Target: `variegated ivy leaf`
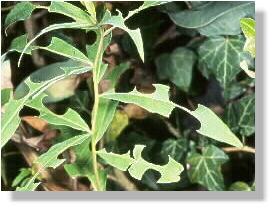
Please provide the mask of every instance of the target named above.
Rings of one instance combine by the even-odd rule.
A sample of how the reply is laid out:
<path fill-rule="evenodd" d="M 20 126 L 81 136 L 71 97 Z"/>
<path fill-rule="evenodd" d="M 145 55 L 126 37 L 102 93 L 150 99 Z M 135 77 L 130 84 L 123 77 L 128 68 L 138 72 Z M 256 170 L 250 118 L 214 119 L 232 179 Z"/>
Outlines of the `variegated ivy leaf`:
<path fill-rule="evenodd" d="M 167 117 L 169 117 L 173 109 L 177 107 L 185 111 L 194 117 L 200 122 L 201 126 L 197 131 L 199 133 L 206 136 L 221 142 L 224 142 L 237 147 L 241 147 L 243 146 L 239 139 L 235 136 L 223 121 L 213 112 L 208 108 L 200 104 L 196 110 L 192 111 L 184 107 L 178 105 L 174 103 L 169 100 L 169 87 L 164 85 L 158 84 L 154 84 L 155 92 L 150 94 L 144 94 L 137 91 L 136 88 L 132 91 L 128 93 L 117 93 L 113 91 L 109 91 L 100 95 L 101 97 L 114 100 L 119 101 L 126 103 L 132 103 L 138 105 L 143 108 L 153 113 L 157 113 Z"/>
<path fill-rule="evenodd" d="M 252 57 L 255 57 L 255 40 L 256 36 L 255 25 L 255 19 L 245 18 L 240 20 L 240 24 L 243 32 L 246 38 L 246 42 L 244 48 L 245 51 L 249 51 Z"/>
<path fill-rule="evenodd" d="M 55 82 L 66 78 L 70 76 L 70 75 L 83 73 L 88 71 L 92 68 L 88 67 L 84 66 L 85 67 L 73 67 L 59 68 L 59 72 L 49 79 L 43 81 L 37 82 L 32 81 L 31 77 L 29 77 L 24 81 L 24 85 L 26 93 L 22 94 L 15 99 L 12 99 L 7 103 L 5 112 L 2 117 L 1 122 L 1 147 L 3 147 L 14 133 L 19 125 L 20 121 L 19 113 L 20 111 L 27 102 L 28 100 L 33 99 L 39 95 Z"/>
<path fill-rule="evenodd" d="M 228 35 L 236 35 L 240 34 L 240 30 L 239 19 L 241 18 L 254 16 L 255 12 L 255 3 L 252 1 L 243 1 L 221 2 L 211 1 L 207 2 L 201 6 L 197 7 L 187 10 L 182 10 L 178 12 L 170 13 L 169 14 L 170 17 L 175 24 L 181 27 L 192 29 L 196 29 L 203 35 L 209 36 Z"/>
<path fill-rule="evenodd" d="M 74 137 L 60 143 L 56 144 L 50 148 L 47 152 L 38 157 L 34 164 L 38 167 L 37 171 L 34 175 L 25 185 L 25 186 L 17 188 L 16 190 L 19 191 L 33 191 L 37 188 L 40 183 L 35 183 L 35 181 L 39 175 L 40 172 L 46 168 L 55 168 L 62 164 L 65 160 L 66 159 L 59 159 L 58 156 L 66 150 L 73 146 L 79 145 L 87 139 L 89 139 L 91 135 L 89 134 L 81 134 L 83 135 L 78 135 Z"/>
<path fill-rule="evenodd" d="M 226 37 L 218 36 L 216 37 L 211 37 L 206 40 L 199 48 L 199 61 L 205 63 L 210 71 L 215 75 L 217 79 L 223 87 L 223 88 L 227 88 L 229 83 L 230 83 L 234 80 L 236 76 L 241 70 L 239 65 L 241 60 L 241 53 L 243 52 L 244 40 L 243 36 L 232 36 Z"/>
<path fill-rule="evenodd" d="M 119 11 L 118 10 L 118 15 L 112 17 L 110 11 L 107 10 L 102 21 L 101 20 L 100 25 L 104 25 L 108 24 L 121 29 L 127 32 L 130 36 L 134 42 L 137 48 L 139 54 L 143 62 L 144 62 L 144 52 L 143 43 L 141 35 L 140 30 L 139 28 L 134 30 L 129 29 L 125 24 L 125 20 L 123 17 L 121 12 Z"/>
<path fill-rule="evenodd" d="M 241 135 L 245 136 L 249 136 L 252 135 L 255 131 L 255 96 L 253 95 L 248 95 L 235 102 L 228 104 L 230 105 L 226 108 L 225 115 L 225 120 L 226 122 L 233 132 L 238 133 L 238 131 Z"/>
<path fill-rule="evenodd" d="M 180 175 L 183 170 L 183 166 L 179 163 L 177 162 L 169 156 L 169 162 L 165 165 L 162 166 L 153 164 L 148 162 L 142 158 L 142 152 L 145 147 L 144 145 L 135 145 L 135 147 L 133 151 L 133 157 L 130 156 L 130 152 L 121 155 L 112 153 L 108 153 L 105 149 L 98 151 L 98 155 L 102 158 L 110 165 L 119 169 L 126 172 L 127 168 L 131 176 L 139 180 L 141 180 L 144 174 L 147 170 L 152 169 L 158 171 L 161 175 L 161 176 L 157 182 L 158 183 L 167 183 L 178 182 L 180 179 Z"/>
<path fill-rule="evenodd" d="M 208 146 L 203 148 L 201 154 L 200 154 L 196 152 L 192 152 L 187 159 L 187 163 L 189 164 L 188 174 L 190 179 L 192 183 L 198 183 L 206 187 L 208 190 L 213 191 L 224 190 L 224 181 L 223 176 L 221 172 L 221 165 L 228 161 L 228 157 L 223 151 L 216 147 L 212 145 L 208 145 Z"/>

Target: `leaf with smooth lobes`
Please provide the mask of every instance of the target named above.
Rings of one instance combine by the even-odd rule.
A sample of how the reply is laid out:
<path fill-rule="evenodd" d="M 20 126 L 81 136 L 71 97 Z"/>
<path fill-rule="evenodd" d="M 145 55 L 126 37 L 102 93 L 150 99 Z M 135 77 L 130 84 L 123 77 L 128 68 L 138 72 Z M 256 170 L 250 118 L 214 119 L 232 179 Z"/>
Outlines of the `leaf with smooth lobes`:
<path fill-rule="evenodd" d="M 27 34 L 23 34 L 25 35 L 22 35 L 12 40 L 11 44 L 9 48 L 8 52 L 12 52 L 15 51 L 20 53 L 24 53 L 30 55 L 31 55 L 31 51 L 34 49 L 32 47 L 28 47 L 25 51 L 24 49 L 27 43 L 28 39 L 28 35 Z"/>
<path fill-rule="evenodd" d="M 125 20 L 123 17 L 121 12 L 119 10 L 117 16 L 111 16 L 110 12 L 108 10 L 106 15 L 105 13 L 105 17 L 100 23 L 101 25 L 105 25 L 108 24 L 121 29 L 127 32 L 130 36 L 134 42 L 137 48 L 139 54 L 143 62 L 144 62 L 144 52 L 142 36 L 141 37 L 140 29 L 132 30 L 128 28 L 125 24 Z"/>
<path fill-rule="evenodd" d="M 245 18 L 240 20 L 240 25 L 243 32 L 246 38 L 246 43 L 245 41 L 244 49 L 245 51 L 249 51 L 252 57 L 255 57 L 255 40 L 256 36 L 255 25 L 255 20 L 250 18 Z"/>
<path fill-rule="evenodd" d="M 158 171 L 161 175 L 161 176 L 157 182 L 158 183 L 167 183 L 178 182 L 180 179 L 180 175 L 183 170 L 183 166 L 179 163 L 177 162 L 169 156 L 169 160 L 167 164 L 162 166 L 153 164 L 148 162 L 142 158 L 142 152 L 145 147 L 144 145 L 135 145 L 133 152 L 133 158 L 130 156 L 130 152 L 121 155 L 113 153 L 108 153 L 105 149 L 98 151 L 98 155 L 102 158 L 110 165 L 119 169 L 126 172 L 127 168 L 131 176 L 139 180 L 141 180 L 144 174 L 147 170 L 152 169 Z"/>
<path fill-rule="evenodd" d="M 236 75 L 242 71 L 239 66 L 241 58 L 241 55 L 243 51 L 244 42 L 244 38 L 241 36 L 237 36 L 225 37 L 219 36 L 217 37 L 211 37 L 206 40 L 199 48 L 199 61 L 205 63 L 210 71 L 215 75 L 217 79 L 220 83 L 223 88 L 227 88 L 230 83 L 235 79 Z"/>
<path fill-rule="evenodd" d="M 203 35 L 209 36 L 228 35 L 237 35 L 241 33 L 239 19 L 245 17 L 253 17 L 255 13 L 255 3 L 252 1 L 246 1 L 218 2 L 209 2 L 201 7 L 196 8 L 192 9 L 173 13 L 169 13 L 170 17 L 175 24 L 181 27 L 192 29 L 196 29 Z"/>
<path fill-rule="evenodd" d="M 189 164 L 189 168 L 188 173 L 190 179 L 192 183 L 199 183 L 209 189 L 207 190 L 214 191 L 219 191 L 224 190 L 224 183 L 223 176 L 221 172 L 221 166 L 226 162 L 230 159 L 229 158 L 223 151 L 216 147 L 212 145 L 208 145 L 208 146 L 203 148 L 202 150 L 202 154 L 200 154 L 196 152 L 192 152 L 187 159 L 187 163 Z"/>
<path fill-rule="evenodd" d="M 15 178 L 12 182 L 12 187 L 19 186 L 24 180 L 32 175 L 32 171 L 29 169 L 25 168 L 21 168 L 20 171 L 20 172 Z"/>
<path fill-rule="evenodd" d="M 66 160 L 64 159 L 59 159 L 58 156 L 69 148 L 80 144 L 91 137 L 91 135 L 89 134 L 81 134 L 83 135 L 78 135 L 72 138 L 66 140 L 53 146 L 45 153 L 38 157 L 34 164 L 36 164 L 39 168 L 38 170 L 31 179 L 27 182 L 25 186 L 17 188 L 16 190 L 19 191 L 34 191 L 40 183 L 35 183 L 35 179 L 38 177 L 40 172 L 46 168 L 55 168 L 62 164 Z"/>

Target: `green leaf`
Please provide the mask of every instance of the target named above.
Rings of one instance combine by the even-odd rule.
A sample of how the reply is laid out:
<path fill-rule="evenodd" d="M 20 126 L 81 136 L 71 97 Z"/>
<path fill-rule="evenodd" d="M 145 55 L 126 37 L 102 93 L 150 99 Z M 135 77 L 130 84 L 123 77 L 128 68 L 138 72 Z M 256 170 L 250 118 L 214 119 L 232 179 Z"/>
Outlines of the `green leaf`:
<path fill-rule="evenodd" d="M 106 134 L 106 142 L 112 142 L 116 141 L 116 140 L 123 130 L 127 127 L 129 123 L 129 119 L 128 115 L 124 112 L 120 111 L 122 110 L 117 110 L 111 123 Z"/>
<path fill-rule="evenodd" d="M 252 57 L 255 57 L 255 40 L 256 36 L 255 25 L 255 20 L 253 19 L 247 18 L 243 18 L 245 19 L 241 19 L 240 22 L 241 28 L 246 38 L 246 42 L 244 48 L 245 51 L 249 51 Z"/>
<path fill-rule="evenodd" d="M 79 145 L 72 147 L 76 156 L 76 159 L 74 163 L 64 165 L 64 167 L 69 176 L 74 177 L 87 177 L 94 187 L 98 184 L 96 184 L 96 179 L 95 179 L 92 161 L 92 156 L 91 152 L 89 148 L 90 144 L 90 139 L 87 139 Z M 99 170 L 99 175 L 102 186 L 102 191 L 106 190 L 106 172 L 103 170 Z"/>
<path fill-rule="evenodd" d="M 154 93 L 150 94 L 144 94 L 137 91 L 135 87 L 132 92 L 126 93 L 115 93 L 110 91 L 102 94 L 99 96 L 101 97 L 114 100 L 119 101 L 126 103 L 132 103 L 137 105 L 153 113 L 157 113 L 167 117 L 169 116 L 174 108 L 177 107 L 185 111 L 195 117 L 201 123 L 201 127 L 196 131 L 199 133 L 221 142 L 224 142 L 237 147 L 241 147 L 243 146 L 239 139 L 236 137 L 224 123 L 224 122 L 215 115 L 216 114 L 206 107 L 199 105 L 195 111 L 191 111 L 184 107 L 178 105 L 174 103 L 169 100 L 169 87 L 164 85 L 158 84 L 152 84 L 156 89 Z"/>
<path fill-rule="evenodd" d="M 251 16 L 255 16 L 255 3 L 251 1 L 251 2 L 246 1 L 240 2 L 211 2 L 207 3 L 201 7 L 197 8 L 192 8 L 191 10 L 187 10 L 173 13 L 169 13 L 170 17 L 175 24 L 181 27 L 192 29 L 196 29 L 203 35 L 209 36 L 226 35 L 235 35 L 240 34 L 241 30 L 240 29 L 239 19 L 244 17 Z"/>
<path fill-rule="evenodd" d="M 238 181 L 234 183 L 229 187 L 229 191 L 252 191 L 251 187 L 246 183 L 244 182 Z"/>
<path fill-rule="evenodd" d="M 144 54 L 143 43 L 140 31 L 140 29 L 132 30 L 128 28 L 125 24 L 125 20 L 123 17 L 121 12 L 119 10 L 117 16 L 111 16 L 110 12 L 108 10 L 104 18 L 100 23 L 101 25 L 105 25 L 108 24 L 121 29 L 125 31 L 130 35 L 136 46 L 139 54 L 143 62 L 144 62 Z"/>
<path fill-rule="evenodd" d="M 26 94 L 20 94 L 20 96 L 16 99 L 12 99 L 7 103 L 6 110 L 2 117 L 1 122 L 1 147 L 3 147 L 14 133 L 19 125 L 20 121 L 19 113 L 20 111 L 29 99 L 32 99 L 40 94 L 48 88 L 49 86 L 57 81 L 61 80 L 70 76 L 70 75 L 83 73 L 89 71 L 91 67 L 66 67 L 62 68 L 59 68 L 59 72 L 55 74 L 55 76 L 50 78 L 50 79 L 38 82 L 32 81 L 30 76 L 24 81 L 25 93 Z"/>
<path fill-rule="evenodd" d="M 25 168 L 21 168 L 20 171 L 20 172 L 15 178 L 12 183 L 12 187 L 19 186 L 24 180 L 32 175 L 32 171 L 29 169 Z"/>
<path fill-rule="evenodd" d="M 14 8 L 10 11 L 5 20 L 5 27 L 7 31 L 8 27 L 16 22 L 24 20 L 28 18 L 29 18 L 33 11 L 37 8 L 39 8 L 39 6 L 33 4 L 25 1 L 26 2 L 21 2 L 16 4 Z"/>
<path fill-rule="evenodd" d="M 54 125 L 58 125 L 70 127 L 79 130 L 87 132 L 91 132 L 88 126 L 78 113 L 70 108 L 62 115 L 58 115 L 49 110 L 48 108 L 43 105 L 43 99 L 48 95 L 44 94 L 41 94 L 41 95 L 30 101 L 26 103 L 26 105 L 40 112 L 40 113 L 39 117 L 49 123 Z"/>
<path fill-rule="evenodd" d="M 120 77 L 128 68 L 129 70 L 130 64 L 131 63 L 126 62 L 124 63 L 122 63 L 112 68 L 104 79 L 108 81 L 110 81 L 110 89 L 115 88 Z"/>
<path fill-rule="evenodd" d="M 120 101 L 126 103 L 131 103 L 136 104 L 145 109 L 153 113 L 157 113 L 167 117 L 169 117 L 170 114 L 175 107 L 173 102 L 169 101 L 169 95 L 168 97 L 169 88 L 170 87 L 159 84 L 153 84 L 153 85 L 156 89 L 154 93 L 150 94 L 144 94 L 137 91 L 135 87 L 133 91 L 132 91 L 128 93 L 121 93 L 107 92 L 100 95 L 100 97 Z"/>
<path fill-rule="evenodd" d="M 53 24 L 43 29 L 32 39 L 27 43 L 27 37 L 23 36 L 20 36 L 20 39 L 19 39 L 15 42 L 12 44 L 11 50 L 12 52 L 12 49 L 22 53 L 22 54 L 20 57 L 18 65 L 19 63 L 20 65 L 21 58 L 22 60 L 23 53 L 30 54 L 31 52 L 34 48 L 35 47 L 30 45 L 38 38 L 42 35 L 51 31 L 62 29 L 84 29 L 89 28 L 87 29 L 96 28 L 91 26 L 93 25 L 89 23 L 82 23 L 72 22 L 70 23 L 65 23 L 57 24 Z M 14 42 L 17 38 L 14 40 L 13 40 Z"/>
<path fill-rule="evenodd" d="M 66 150 L 73 146 L 79 145 L 87 139 L 89 139 L 91 135 L 89 134 L 83 134 L 75 137 L 54 145 L 45 153 L 40 156 L 39 156 L 35 162 L 35 164 L 39 166 L 39 169 L 34 175 L 26 184 L 25 186 L 17 188 L 16 190 L 19 191 L 34 191 L 36 188 L 40 183 L 35 183 L 35 180 L 38 176 L 40 172 L 46 168 L 55 168 L 62 164 L 65 160 L 66 159 L 59 159 L 58 156 Z"/>
<path fill-rule="evenodd" d="M 188 173 L 190 179 L 192 183 L 199 183 L 209 189 L 207 190 L 214 191 L 219 191 L 224 190 L 224 183 L 223 176 L 221 172 L 221 165 L 228 161 L 228 157 L 223 151 L 216 147 L 212 145 L 210 145 L 202 149 L 202 154 L 200 154 L 196 152 L 192 152 L 187 159 L 187 163 L 190 165 Z"/>
<path fill-rule="evenodd" d="M 84 23 L 86 24 L 91 22 L 91 20 L 93 25 L 94 23 L 92 17 L 88 15 L 89 14 L 78 7 L 71 4 L 72 3 L 57 1 L 52 1 L 50 6 L 48 10 L 49 12 L 53 12 L 57 13 L 62 14 L 71 18 L 77 22 L 80 23 Z"/>
<path fill-rule="evenodd" d="M 167 183 L 178 182 L 180 179 L 180 175 L 183 170 L 183 166 L 177 162 L 169 156 L 169 162 L 165 165 L 163 166 L 157 165 L 150 163 L 143 159 L 141 155 L 143 150 L 146 147 L 142 145 L 135 145 L 135 147 L 133 151 L 133 157 L 134 158 L 130 157 L 130 152 L 121 155 L 112 153 L 108 153 L 105 149 L 98 151 L 98 155 L 102 158 L 109 164 L 123 171 L 126 171 L 127 169 L 131 176 L 139 180 L 141 180 L 144 174 L 147 170 L 152 169 L 157 171 L 160 172 L 161 176 L 157 182 L 158 183 Z"/>
<path fill-rule="evenodd" d="M 162 147 L 161 154 L 165 157 L 169 155 L 174 159 L 177 161 L 180 161 L 184 154 L 187 150 L 188 145 L 187 140 L 188 139 L 182 138 L 175 139 L 171 138 L 169 139 L 168 139 L 162 143 Z"/>
<path fill-rule="evenodd" d="M 199 122 L 200 120 L 201 127 L 197 130 L 196 131 L 200 134 L 206 136 L 215 140 L 229 144 L 238 147 L 242 147 L 243 145 L 240 140 L 236 137 L 224 122 L 210 109 L 204 106 L 199 104 L 197 109 L 191 112 L 191 115 L 198 119 Z"/>
<path fill-rule="evenodd" d="M 245 136 L 249 136 L 255 133 L 255 96 L 253 95 L 249 95 L 242 98 L 235 102 L 229 104 L 225 112 L 225 120 L 226 122 L 233 132 L 239 132 L 241 135 Z"/>
<path fill-rule="evenodd" d="M 126 18 L 124 19 L 128 19 L 129 18 L 135 14 L 141 11 L 150 7 L 158 6 L 164 4 L 171 2 L 169 1 L 144 1 L 144 3 L 138 8 L 132 11 L 129 11 L 129 12 Z"/>
<path fill-rule="evenodd" d="M 90 70 L 91 68 L 87 65 L 83 63 L 73 60 L 69 59 L 71 60 L 60 62 L 54 63 L 41 68 L 37 70 L 30 74 L 30 77 L 32 81 L 37 82 L 45 81 L 55 77 L 62 73 L 62 69 L 60 68 L 67 67 L 72 67 L 77 68 L 81 70 L 86 69 L 86 72 Z M 57 96 L 56 92 L 56 86 L 58 86 L 62 81 L 62 83 L 66 81 L 67 81 L 67 79 L 63 79 L 54 83 L 44 91 L 48 96 L 45 98 L 44 102 L 46 103 L 51 102 L 55 102 L 63 99 L 66 98 L 72 94 L 68 92 L 69 88 L 65 88 L 66 92 L 68 93 L 63 93 L 64 88 L 61 88 L 61 96 Z M 26 85 L 22 81 L 17 87 L 14 94 L 15 99 L 16 99 L 23 96 L 27 93 L 28 88 L 24 86 Z"/>
<path fill-rule="evenodd" d="M 92 65 L 92 61 L 91 63 L 88 58 L 80 51 L 79 50 L 63 40 L 56 37 L 53 37 L 49 46 L 45 47 L 39 46 L 35 46 L 36 49 L 43 49 L 51 52 L 60 55 L 70 58 L 74 60 L 80 61 L 87 64 Z"/>
<path fill-rule="evenodd" d="M 114 116 L 118 103 L 117 101 L 114 101 L 102 98 L 99 98 L 99 102 L 96 123 L 97 128 L 94 133 L 93 135 L 93 139 L 97 142 L 101 139 L 104 134 L 112 121 L 114 117 Z"/>
<path fill-rule="evenodd" d="M 12 96 L 12 92 L 13 92 L 11 88 L 5 88 L 1 90 L 1 106 L 5 105 L 10 100 Z"/>
<path fill-rule="evenodd" d="M 238 73 L 242 71 L 239 66 L 241 58 L 241 54 L 243 51 L 244 41 L 242 37 L 240 36 L 223 37 L 219 36 L 217 37 L 213 37 L 206 40 L 199 48 L 199 54 L 200 62 L 204 62 L 207 66 L 210 71 L 215 75 L 217 79 L 223 87 L 223 88 L 227 88 L 229 83 L 233 81 Z"/>
<path fill-rule="evenodd" d="M 163 54 L 158 57 L 155 62 L 156 63 L 157 71 L 158 75 L 161 80 L 165 79 L 169 79 L 171 81 L 179 88 L 187 92 L 190 86 L 192 78 L 192 71 L 196 60 L 196 56 L 192 50 L 182 47 L 178 47 L 170 54 Z"/>
<path fill-rule="evenodd" d="M 95 31 L 96 35 L 96 41 L 91 45 L 86 45 L 86 49 L 89 60 L 93 62 L 94 63 L 95 61 L 99 44 L 99 40 L 101 39 L 101 35 L 100 30 L 96 30 L 98 31 Z M 104 64 L 102 60 L 103 56 L 101 55 L 100 54 L 99 58 L 98 63 L 95 69 L 97 71 L 92 71 L 95 72 L 97 75 L 97 82 L 101 82 L 100 81 L 103 77 L 104 73 L 105 73 L 108 66 L 107 64 Z M 103 41 L 101 54 L 102 54 L 103 54 L 110 43 L 111 41 L 112 35 L 110 32 L 110 34 L 104 37 Z"/>
<path fill-rule="evenodd" d="M 24 49 L 27 43 L 28 39 L 28 35 L 27 34 L 23 34 L 25 35 L 22 35 L 12 40 L 11 44 L 9 48 L 9 51 L 7 52 L 17 51 L 15 52 L 24 53 L 30 55 L 31 55 L 31 52 L 33 48 L 32 47 L 28 47 L 25 51 Z"/>

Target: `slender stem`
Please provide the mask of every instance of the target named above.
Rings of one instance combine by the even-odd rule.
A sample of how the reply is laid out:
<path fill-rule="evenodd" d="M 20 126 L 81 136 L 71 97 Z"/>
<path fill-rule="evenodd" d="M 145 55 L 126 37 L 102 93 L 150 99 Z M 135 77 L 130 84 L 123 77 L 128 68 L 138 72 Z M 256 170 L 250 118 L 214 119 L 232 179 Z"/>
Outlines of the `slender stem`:
<path fill-rule="evenodd" d="M 104 37 L 104 30 L 102 29 L 100 30 L 101 34 L 98 47 L 97 52 L 94 63 L 93 68 L 93 76 L 94 96 L 94 103 L 92 115 L 92 129 L 94 136 L 92 137 L 91 146 L 92 152 L 93 168 L 95 177 L 96 185 L 95 187 L 97 191 L 100 191 L 101 189 L 100 181 L 99 176 L 97 159 L 97 155 L 96 146 L 97 142 L 96 131 L 97 130 L 96 123 L 98 113 L 99 99 L 98 83 L 99 84 L 97 73 L 99 72 L 99 66 L 101 58 L 103 45 Z"/>

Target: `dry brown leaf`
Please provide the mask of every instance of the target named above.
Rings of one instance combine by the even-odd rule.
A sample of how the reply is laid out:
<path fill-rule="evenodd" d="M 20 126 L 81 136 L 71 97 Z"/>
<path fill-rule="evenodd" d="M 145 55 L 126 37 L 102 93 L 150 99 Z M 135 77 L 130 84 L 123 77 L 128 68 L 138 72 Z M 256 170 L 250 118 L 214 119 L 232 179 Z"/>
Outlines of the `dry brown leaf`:
<path fill-rule="evenodd" d="M 32 116 L 25 116 L 21 118 L 23 119 L 22 120 L 26 122 L 29 125 L 35 129 L 41 132 L 45 132 L 48 131 L 49 127 L 48 123 L 46 122 L 42 119 L 38 117 Z"/>

